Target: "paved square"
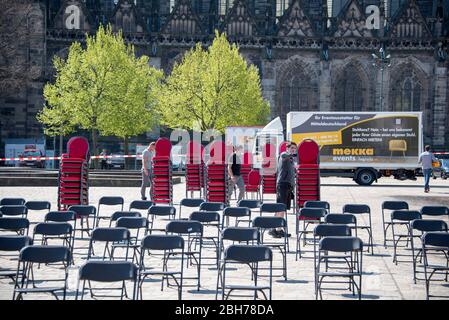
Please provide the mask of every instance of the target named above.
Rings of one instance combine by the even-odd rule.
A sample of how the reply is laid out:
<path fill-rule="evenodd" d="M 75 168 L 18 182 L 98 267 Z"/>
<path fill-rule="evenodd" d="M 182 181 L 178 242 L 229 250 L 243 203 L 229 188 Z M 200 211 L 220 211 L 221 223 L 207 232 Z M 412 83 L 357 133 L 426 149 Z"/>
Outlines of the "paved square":
<path fill-rule="evenodd" d="M 365 253 L 363 257 L 363 299 L 425 299 L 425 289 L 423 280 L 414 285 L 411 262 L 400 262 L 396 266 L 392 261 L 392 246 L 384 250 L 383 243 L 381 212 L 381 203 L 386 200 L 403 200 L 408 202 L 411 210 L 418 210 L 424 205 L 442 205 L 449 206 L 449 183 L 440 179 L 431 181 L 431 193 L 425 194 L 422 187 L 422 177 L 415 181 L 398 181 L 387 178 L 380 179 L 378 183 L 368 187 L 360 187 L 350 180 L 342 178 L 322 178 L 321 199 L 330 202 L 331 212 L 340 213 L 344 204 L 355 203 L 364 203 L 369 205 L 372 213 L 374 240 L 375 246 L 373 255 Z M 312 246 L 308 245 L 302 248 L 307 251 L 302 258 L 296 261 L 294 251 L 296 240 L 293 215 L 289 215 L 289 229 L 293 234 L 290 240 L 290 252 L 287 257 L 288 271 L 288 280 L 284 281 L 280 276 L 273 279 L 273 299 L 315 299 L 314 290 L 313 259 Z M 183 299 L 214 299 L 217 279 L 217 270 L 212 260 L 205 260 L 201 273 L 201 288 L 199 292 L 193 287 L 183 289 Z M 53 211 L 57 208 L 57 187 L 1 187 L 0 198 L 9 197 L 21 197 L 27 200 L 47 200 L 51 202 Z M 125 210 L 129 207 L 130 202 L 139 198 L 139 188 L 111 188 L 95 187 L 90 189 L 90 203 L 96 205 L 101 196 L 122 196 L 125 200 Z M 144 283 L 144 299 L 177 299 L 176 290 L 171 288 L 160 290 L 161 284 L 160 279 L 151 279 Z M 85 261 L 84 257 L 87 251 L 88 241 L 75 240 L 75 264 L 79 267 Z M 355 299 L 348 290 L 327 290 L 323 292 L 323 299 Z M 1 278 L 0 283 L 0 299 L 12 299 L 13 283 L 8 279 Z M 230 273 L 230 279 L 241 284 L 251 276 L 247 268 L 240 268 Z M 445 282 L 436 282 L 431 285 L 431 294 L 449 295 L 449 284 Z M 76 269 L 71 269 L 69 278 L 70 286 L 67 299 L 73 299 L 76 280 Z M 185 197 L 184 184 L 174 185 L 175 204 L 178 209 L 179 200 Z M 14 257 L 1 255 L 0 260 L 0 267 L 16 267 L 16 260 L 10 261 Z M 28 215 L 31 222 L 43 221 L 43 214 L 33 212 Z M 47 295 L 25 296 L 25 299 L 49 299 Z M 281 261 L 279 253 L 274 251 L 275 266 L 279 266 Z M 203 256 L 212 257 L 215 252 L 210 248 L 206 248 Z M 44 277 L 51 273 L 41 274 L 46 268 L 42 266 L 36 273 L 37 277 Z M 182 215 L 187 218 L 191 211 L 183 207 Z M 189 267 L 186 275 L 193 275 L 194 268 Z M 274 202 L 274 195 L 269 195 L 267 201 Z M 366 239 L 364 232 L 360 232 L 361 239 Z M 409 253 L 409 250 L 400 249 L 400 253 Z M 103 221 L 101 226 L 107 226 L 109 222 Z M 165 221 L 158 221 L 162 227 Z M 401 260 L 411 260 L 408 256 Z M 279 275 L 279 271 L 275 271 L 275 275 Z M 186 280 L 185 284 L 193 283 Z M 31 236 L 33 225 L 30 229 Z"/>

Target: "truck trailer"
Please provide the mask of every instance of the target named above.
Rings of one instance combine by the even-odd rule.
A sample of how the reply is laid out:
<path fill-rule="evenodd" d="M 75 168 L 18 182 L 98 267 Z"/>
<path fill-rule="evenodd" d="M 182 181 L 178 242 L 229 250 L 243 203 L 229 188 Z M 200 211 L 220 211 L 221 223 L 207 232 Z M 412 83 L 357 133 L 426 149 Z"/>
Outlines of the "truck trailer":
<path fill-rule="evenodd" d="M 287 114 L 286 129 L 287 140 L 298 143 L 307 138 L 315 140 L 320 145 L 320 162 L 321 176 L 329 176 L 350 177 L 360 185 L 370 185 L 382 176 L 391 176 L 401 180 L 409 179 L 416 180 L 415 173 L 419 166 L 418 159 L 423 147 L 422 112 L 291 112 Z"/>

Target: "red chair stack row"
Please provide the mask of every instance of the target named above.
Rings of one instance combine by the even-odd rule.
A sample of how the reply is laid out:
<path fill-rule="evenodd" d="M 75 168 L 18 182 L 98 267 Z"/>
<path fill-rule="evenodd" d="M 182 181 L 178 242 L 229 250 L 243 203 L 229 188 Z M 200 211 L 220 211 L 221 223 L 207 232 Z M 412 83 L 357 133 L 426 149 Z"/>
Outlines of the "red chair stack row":
<path fill-rule="evenodd" d="M 152 160 L 152 186 L 151 190 L 152 194 L 151 198 L 153 202 L 157 203 L 170 204 L 170 206 L 173 202 L 173 188 L 172 175 L 171 148 L 171 142 L 165 138 L 161 138 L 157 140 L 155 147 L 155 154 Z"/>
<path fill-rule="evenodd" d="M 276 194 L 276 181 L 277 177 L 276 172 L 276 154 L 274 145 L 267 143 L 263 148 L 262 158 L 263 156 L 261 173 L 262 177 L 262 196 L 266 194 Z"/>
<path fill-rule="evenodd" d="M 297 210 L 303 207 L 306 201 L 316 201 L 320 200 L 320 180 L 319 157 L 319 147 L 317 143 L 310 139 L 304 139 L 298 147 L 298 154 L 299 164 L 296 173 L 296 198 Z"/>
<path fill-rule="evenodd" d="M 89 155 L 89 147 L 87 139 L 83 137 L 72 137 L 67 144 L 67 152 L 61 156 L 58 178 L 58 210 L 66 210 L 73 205 L 88 205 L 88 187 L 89 189 L 88 179 L 89 163 L 88 165 Z"/>
<path fill-rule="evenodd" d="M 225 159 L 225 144 L 220 141 L 216 141 L 211 145 L 210 152 L 210 158 L 207 164 L 206 169 L 206 201 L 211 202 L 219 202 L 229 205 L 228 190 L 228 182 L 227 165 Z"/>
<path fill-rule="evenodd" d="M 240 172 L 244 182 L 245 186 L 249 185 L 248 184 L 248 176 L 250 172 L 252 169 L 253 162 L 253 158 L 252 153 L 248 152 L 243 153 L 243 157 Z"/>
<path fill-rule="evenodd" d="M 188 197 L 188 193 L 191 192 L 193 198 L 193 192 L 198 191 L 200 192 L 200 199 L 202 196 L 202 191 L 204 187 L 204 165 L 203 156 L 204 148 L 201 144 L 194 141 L 190 141 L 187 146 L 186 165 L 186 197 Z"/>

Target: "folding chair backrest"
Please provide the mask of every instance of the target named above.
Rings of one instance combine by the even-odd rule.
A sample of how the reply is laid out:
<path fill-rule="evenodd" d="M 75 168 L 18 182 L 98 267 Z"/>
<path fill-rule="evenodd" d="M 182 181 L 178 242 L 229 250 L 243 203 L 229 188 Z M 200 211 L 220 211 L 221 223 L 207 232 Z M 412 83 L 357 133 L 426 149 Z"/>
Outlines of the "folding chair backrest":
<path fill-rule="evenodd" d="M 449 249 L 449 233 L 445 232 L 427 232 L 422 236 L 422 240 L 423 246 L 428 246 L 445 248 Z"/>
<path fill-rule="evenodd" d="M 408 210 L 409 208 L 409 206 L 407 202 L 403 201 L 384 201 L 382 204 L 382 209 L 391 210 Z"/>
<path fill-rule="evenodd" d="M 301 208 L 299 212 L 299 217 L 305 220 L 310 219 L 320 219 L 326 216 L 327 212 L 327 209 L 311 207 L 307 207 L 309 208 Z"/>
<path fill-rule="evenodd" d="M 222 240 L 239 241 L 258 241 L 259 239 L 259 232 L 257 228 L 233 227 L 228 227 L 223 230 L 222 235 Z"/>
<path fill-rule="evenodd" d="M 261 204 L 261 201 L 257 200 L 243 199 L 238 202 L 238 207 L 245 207 L 251 209 L 253 209 L 260 208 Z"/>
<path fill-rule="evenodd" d="M 91 238 L 92 241 L 109 241 L 107 242 L 124 241 L 129 240 L 130 236 L 130 233 L 128 229 L 120 227 L 115 227 L 117 228 L 97 228 L 93 230 Z"/>
<path fill-rule="evenodd" d="M 362 204 L 347 204 L 343 206 L 343 213 L 359 214 L 363 214 L 370 213 L 370 208 L 368 205 Z"/>
<path fill-rule="evenodd" d="M 19 232 L 17 231 L 28 229 L 30 224 L 28 219 L 26 218 L 12 217 L 0 217 L 0 229 L 3 230 L 14 231 Z"/>
<path fill-rule="evenodd" d="M 286 212 L 287 209 L 285 204 L 281 203 L 263 203 L 260 208 L 260 212 L 272 213 L 281 212 Z"/>
<path fill-rule="evenodd" d="M 327 237 L 332 236 L 336 237 L 347 236 L 351 236 L 351 228 L 346 225 L 332 224 L 320 224 L 315 227 L 314 232 L 314 236 L 317 237 Z"/>
<path fill-rule="evenodd" d="M 355 224 L 357 220 L 356 221 L 356 216 L 352 214 L 327 214 L 324 219 L 325 219 L 325 223 L 334 224 Z"/>
<path fill-rule="evenodd" d="M 80 268 L 79 273 L 79 280 L 87 280 L 99 282 L 113 282 L 124 281 L 129 280 L 136 281 L 138 268 L 134 263 L 125 261 L 88 261 Z"/>
<path fill-rule="evenodd" d="M 231 260 L 240 262 L 245 263 L 253 263 L 267 261 L 272 261 L 272 251 L 269 247 L 258 245 L 254 246 L 250 245 L 231 245 L 225 250 L 224 257 L 225 260 Z"/>
<path fill-rule="evenodd" d="M 251 214 L 251 212 L 249 208 L 245 207 L 228 207 L 224 209 L 223 213 L 223 217 L 249 217 Z"/>
<path fill-rule="evenodd" d="M 71 234 L 73 229 L 72 225 L 66 222 L 45 222 L 43 223 L 39 223 L 35 226 L 34 231 L 34 235 L 40 234 L 39 235 L 53 236 Z"/>
<path fill-rule="evenodd" d="M 256 217 L 253 221 L 253 227 L 265 229 L 272 228 L 285 228 L 286 226 L 286 221 L 283 217 L 263 216 L 258 216 L 260 217 Z"/>
<path fill-rule="evenodd" d="M 26 202 L 25 199 L 21 198 L 4 198 L 0 200 L 0 206 L 7 205 L 25 205 Z"/>
<path fill-rule="evenodd" d="M 32 239 L 28 236 L 4 235 L 6 236 L 0 236 L 0 251 L 19 251 L 23 248 L 27 246 L 32 245 Z"/>
<path fill-rule="evenodd" d="M 218 202 L 204 202 L 200 205 L 199 210 L 202 211 L 221 211 L 225 208 L 224 203 Z"/>
<path fill-rule="evenodd" d="M 423 218 L 422 217 L 421 214 L 419 211 L 407 210 L 396 210 L 392 212 L 391 213 L 391 220 L 406 221 L 410 221 Z"/>
<path fill-rule="evenodd" d="M 148 211 L 149 216 L 150 215 L 161 216 L 172 216 L 176 214 L 176 208 L 173 206 L 159 205 L 155 206 L 151 206 Z"/>
<path fill-rule="evenodd" d="M 331 236 L 329 237 L 325 237 L 321 239 L 319 245 L 319 249 L 324 251 L 341 252 L 359 251 L 363 251 L 363 243 L 361 239 L 356 237 L 339 237 Z"/>
<path fill-rule="evenodd" d="M 121 227 L 129 229 L 134 229 L 147 228 L 148 226 L 148 221 L 146 218 L 142 217 L 120 217 L 116 222 L 116 227 Z"/>
<path fill-rule="evenodd" d="M 304 203 L 304 207 L 307 208 L 320 208 L 328 210 L 329 213 L 330 208 L 330 204 L 326 201 L 307 201 Z"/>
<path fill-rule="evenodd" d="M 95 206 L 89 205 L 74 205 L 69 207 L 69 210 L 75 212 L 77 216 L 95 216 L 97 211 Z"/>
<path fill-rule="evenodd" d="M 31 245 L 23 248 L 20 252 L 20 261 L 30 262 L 35 263 L 49 263 L 64 262 L 68 262 L 70 258 L 70 249 L 64 246 L 44 245 Z"/>
<path fill-rule="evenodd" d="M 196 221 L 180 220 L 174 220 L 169 222 L 166 226 L 166 232 L 171 233 L 184 234 L 199 233 L 203 234 L 203 226 L 200 222 Z"/>
<path fill-rule="evenodd" d="M 203 222 L 201 223 L 219 222 L 220 220 L 220 216 L 217 212 L 209 211 L 196 211 L 192 213 L 191 213 L 189 217 L 189 220 Z"/>
<path fill-rule="evenodd" d="M 183 206 L 187 207 L 196 208 L 200 207 L 201 204 L 205 202 L 204 199 L 196 198 L 185 198 L 181 200 L 180 205 Z"/>
<path fill-rule="evenodd" d="M 412 229 L 417 230 L 423 232 L 430 232 L 443 231 L 447 232 L 448 230 L 448 226 L 446 222 L 442 220 L 432 220 L 422 219 L 412 220 L 411 225 Z"/>
<path fill-rule="evenodd" d="M 51 211 L 45 215 L 45 222 L 67 222 L 75 220 L 75 212 L 73 211 Z"/>
<path fill-rule="evenodd" d="M 99 199 L 99 205 L 104 205 L 111 206 L 118 205 L 122 205 L 124 204 L 124 200 L 122 197 L 114 196 L 104 196 Z"/>
<path fill-rule="evenodd" d="M 184 240 L 181 236 L 175 235 L 149 235 L 142 239 L 141 246 L 143 250 L 165 250 L 184 249 Z"/>
<path fill-rule="evenodd" d="M 123 217 L 141 217 L 141 215 L 139 212 L 133 211 L 115 211 L 111 216 L 111 223 L 112 221 L 116 221 L 119 219 Z"/>
<path fill-rule="evenodd" d="M 28 210 L 37 210 L 35 211 L 42 210 L 50 210 L 51 207 L 51 203 L 47 201 L 27 201 L 25 204 Z"/>
<path fill-rule="evenodd" d="M 448 216 L 449 214 L 449 208 L 444 206 L 423 206 L 421 209 L 421 213 L 424 217 L 426 215 L 433 216 Z"/>
<path fill-rule="evenodd" d="M 26 206 L 24 205 L 2 205 L 4 206 L 0 206 L 0 214 L 2 214 L 2 216 L 17 216 L 21 215 L 22 216 L 26 216 L 28 212 L 28 210 Z"/>
<path fill-rule="evenodd" d="M 153 204 L 154 206 L 154 202 L 147 200 L 135 200 L 130 203 L 130 205 L 129 210 L 132 211 L 132 209 L 143 210 L 148 210 Z"/>

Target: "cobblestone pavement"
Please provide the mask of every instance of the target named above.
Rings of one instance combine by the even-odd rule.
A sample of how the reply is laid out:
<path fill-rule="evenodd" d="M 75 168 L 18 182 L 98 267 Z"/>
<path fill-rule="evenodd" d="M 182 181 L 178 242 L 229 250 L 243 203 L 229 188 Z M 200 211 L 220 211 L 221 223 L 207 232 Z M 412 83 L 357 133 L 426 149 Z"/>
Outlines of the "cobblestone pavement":
<path fill-rule="evenodd" d="M 393 247 L 384 248 L 382 244 L 383 239 L 381 213 L 381 203 L 386 200 L 406 200 L 412 209 L 419 209 L 424 205 L 442 205 L 449 206 L 449 182 L 438 179 L 431 181 L 431 192 L 427 194 L 423 192 L 421 177 L 416 181 L 398 181 L 387 178 L 380 179 L 379 182 L 369 187 L 360 187 L 350 180 L 342 178 L 322 178 L 322 199 L 330 202 L 332 212 L 341 212 L 342 206 L 349 203 L 365 203 L 371 207 L 375 247 L 373 255 L 365 253 L 363 257 L 363 299 L 425 299 L 425 288 L 423 280 L 414 285 L 410 257 L 400 257 L 403 261 L 397 265 L 392 262 Z M 312 244 L 302 248 L 307 252 L 296 262 L 294 250 L 297 236 L 293 234 L 290 239 L 290 252 L 287 257 L 288 277 L 286 281 L 280 277 L 273 278 L 273 299 L 315 299 L 314 286 Z M 198 292 L 194 287 L 184 288 L 183 299 L 215 299 L 217 270 L 212 260 L 205 260 L 201 272 L 201 287 Z M 22 197 L 28 200 L 49 200 L 52 204 L 52 209 L 56 210 L 57 192 L 56 187 L 0 187 L 0 198 L 9 197 Z M 109 195 L 122 196 L 125 200 L 125 208 L 129 207 L 129 203 L 139 197 L 139 188 L 117 188 L 95 187 L 90 189 L 90 204 L 97 204 L 99 197 Z M 145 299 L 177 299 L 176 289 L 166 287 L 162 292 L 160 279 L 150 279 L 144 283 L 143 295 Z M 75 265 L 78 267 L 83 264 L 89 241 L 77 239 L 75 243 Z M 323 292 L 323 299 L 355 299 L 348 290 L 327 290 Z M 8 279 L 1 278 L 0 283 L 0 299 L 12 299 L 13 283 Z M 236 281 L 241 284 L 250 279 L 248 268 L 241 267 L 237 270 L 231 272 L 229 282 Z M 449 295 L 449 284 L 445 282 L 437 282 L 431 285 L 432 294 Z M 76 268 L 70 270 L 68 299 L 74 299 L 74 289 L 76 282 Z M 11 256 L 1 255 L 0 260 L 0 267 L 16 267 L 17 261 Z M 175 205 L 185 196 L 184 184 L 174 185 Z M 36 273 L 37 278 L 56 274 L 58 270 L 51 266 L 49 273 L 44 265 Z M 43 221 L 43 214 L 32 212 L 28 215 L 31 221 Z M 274 251 L 274 266 L 279 266 L 282 260 L 278 252 Z M 204 257 L 212 257 L 215 253 L 210 247 L 204 250 Z M 45 299 L 49 297 L 45 295 L 25 296 L 26 299 Z M 289 229 L 293 233 L 295 229 L 294 220 L 290 214 Z M 274 202 L 274 195 L 269 195 L 265 201 Z M 187 217 L 191 211 L 183 209 L 182 216 Z M 193 275 L 194 268 L 189 267 L 186 275 Z M 400 253 L 408 254 L 410 250 L 400 249 Z M 359 223 L 366 223 L 368 219 L 360 218 Z M 365 234 L 360 232 L 360 236 L 366 240 Z M 166 221 L 159 221 L 161 227 Z M 103 227 L 109 222 L 103 221 Z M 275 275 L 279 275 L 279 271 L 275 271 Z M 193 283 L 186 280 L 186 284 Z"/>

